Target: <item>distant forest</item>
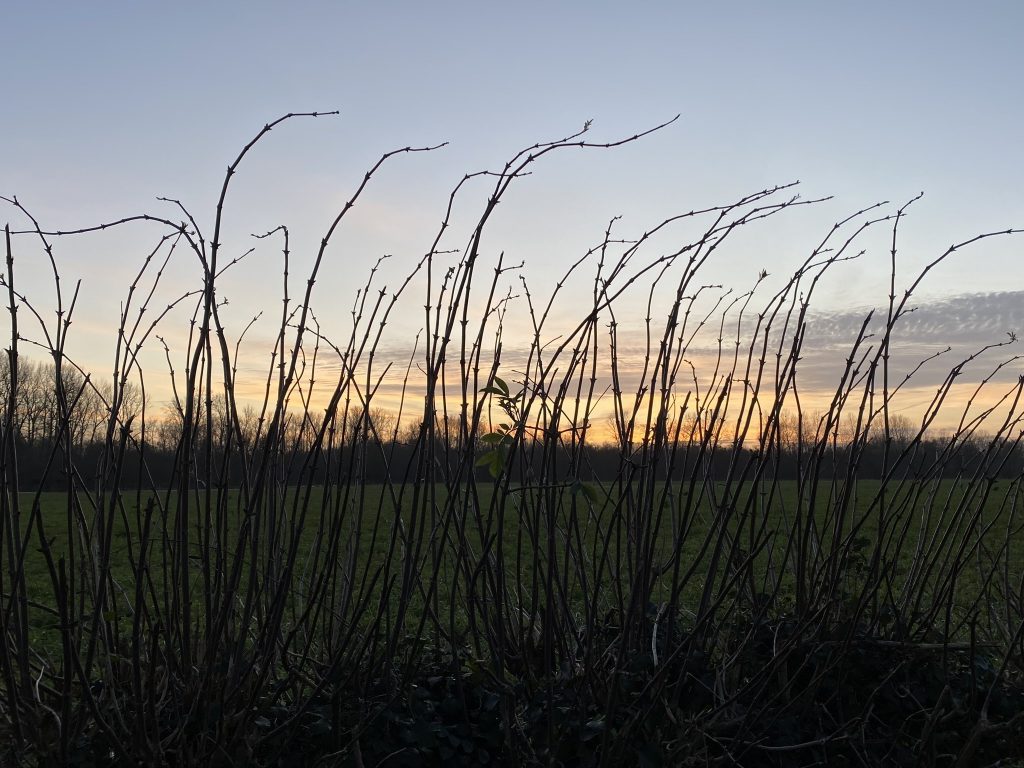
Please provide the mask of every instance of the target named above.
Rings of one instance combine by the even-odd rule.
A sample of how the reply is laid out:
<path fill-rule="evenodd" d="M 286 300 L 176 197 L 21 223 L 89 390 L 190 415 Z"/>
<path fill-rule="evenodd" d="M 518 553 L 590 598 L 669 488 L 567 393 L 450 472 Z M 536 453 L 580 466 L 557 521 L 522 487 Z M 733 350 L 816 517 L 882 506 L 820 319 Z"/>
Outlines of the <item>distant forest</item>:
<path fill-rule="evenodd" d="M 591 432 L 576 460 L 570 463 L 570 441 L 580 439 L 579 434 L 566 434 L 565 462 L 542 452 L 539 437 L 536 451 L 525 450 L 512 470 L 512 482 L 528 483 L 544 460 L 568 481 L 611 482 L 643 469 L 653 469 L 658 477 L 687 478 L 698 463 L 703 477 L 724 479 L 734 461 L 756 461 L 763 450 L 774 479 L 799 480 L 815 464 L 823 477 L 845 476 L 856 462 L 856 477 L 880 479 L 887 449 L 890 470 L 922 477 L 1011 478 L 1024 473 L 1024 453 L 1018 441 L 995 446 L 990 435 L 963 429 L 953 441 L 948 434 L 930 434 L 905 415 L 890 415 L 888 446 L 880 428 L 852 442 L 855 426 L 822 436 L 818 419 L 783 411 L 771 442 L 734 451 L 728 436 L 728 418 L 712 423 L 683 418 L 680 424 L 667 424 L 667 447 L 654 452 L 645 436 L 612 427 L 597 441 Z M 69 484 L 65 467 L 95 468 L 95 476 L 77 478 L 86 488 L 96 486 L 114 450 L 124 450 L 119 483 L 121 488 L 169 487 L 175 467 L 184 414 L 172 405 L 144 408 L 142 391 L 128 384 L 116 388 L 121 397 L 116 424 L 110 421 L 111 384 L 98 384 L 65 365 L 59 392 L 53 363 L 20 362 L 15 402 L 10 403 L 10 367 L 0 366 L 0 401 L 13 410 L 14 439 L 17 443 L 21 488 L 60 490 Z M 457 476 L 460 462 L 495 450 L 482 424 L 473 432 L 474 451 L 461 451 L 469 433 L 458 416 L 437 417 L 432 445 L 426 447 L 422 423 L 398 423 L 394 414 L 375 407 L 367 412 L 349 407 L 328 426 L 321 450 L 313 450 L 318 425 L 302 410 L 290 421 L 279 442 L 283 483 L 355 481 L 377 483 L 407 479 L 421 467 L 421 453 L 428 449 L 438 477 Z M 223 396 L 209 402 L 210 424 L 200 412 L 194 457 L 197 467 L 206 465 L 205 437 L 209 429 L 215 452 L 213 462 L 228 485 L 238 484 L 248 451 L 265 425 L 256 408 L 248 407 L 237 415 L 238 430 L 229 435 Z M 480 483 L 491 479 L 486 463 L 471 470 Z M 65 423 L 61 418 L 62 408 L 70 415 Z"/>

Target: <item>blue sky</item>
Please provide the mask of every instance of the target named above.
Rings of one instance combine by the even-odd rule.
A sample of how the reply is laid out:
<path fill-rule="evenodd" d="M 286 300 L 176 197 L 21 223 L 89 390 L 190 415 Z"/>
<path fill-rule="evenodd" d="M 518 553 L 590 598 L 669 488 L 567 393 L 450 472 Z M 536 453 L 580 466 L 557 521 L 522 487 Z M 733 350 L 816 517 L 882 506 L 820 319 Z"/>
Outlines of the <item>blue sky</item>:
<path fill-rule="evenodd" d="M 208 227 L 223 171 L 238 150 L 264 122 L 288 111 L 340 109 L 341 117 L 289 123 L 266 139 L 238 174 L 226 217 L 225 252 L 240 253 L 251 246 L 249 235 L 285 223 L 291 227 L 298 275 L 334 212 L 380 153 L 401 146 L 451 142 L 436 153 L 399 158 L 377 178 L 331 254 L 318 295 L 325 320 L 351 300 L 369 265 L 382 253 L 394 253 L 392 283 L 419 256 L 440 219 L 448 189 L 467 171 L 498 167 L 522 146 L 572 133 L 592 118 L 591 140 L 619 139 L 681 113 L 679 122 L 639 143 L 613 151 L 570 152 L 548 159 L 508 197 L 486 246 L 525 263 L 527 277 L 542 285 L 598 240 L 610 216 L 622 215 L 622 233 L 637 234 L 666 216 L 799 178 L 804 197 L 834 195 L 833 201 L 764 224 L 708 269 L 708 279 L 747 288 L 760 268 L 784 275 L 837 218 L 881 199 L 901 202 L 924 190 L 906 225 L 899 262 L 908 275 L 949 243 L 982 231 L 1024 225 L 1024 102 L 1022 98 L 1024 4 L 1009 2 L 962 3 L 372 3 L 39 2 L 14 4 L 4 10 L 0 194 L 16 194 L 49 228 L 70 228 L 160 208 L 156 195 L 180 198 Z M 128 231 L 61 241 L 56 252 L 66 279 L 84 279 L 77 340 L 84 359 L 103 359 L 104 333 L 155 232 L 136 226 Z M 921 295 L 936 298 L 1024 288 L 1020 238 L 987 243 L 937 269 Z M 885 300 L 886 240 L 868 240 L 869 253 L 820 289 L 819 312 L 839 312 Z M 224 289 L 239 308 L 236 327 L 278 295 L 277 256 L 267 243 Z M 22 266 L 22 286 L 45 305 L 43 275 L 32 260 Z M 198 268 L 184 259 L 167 274 L 168 292 L 193 284 Z M 466 200 L 467 217 L 487 196 L 481 185 Z M 7 209 L 0 219 L 19 226 L 18 214 Z"/>

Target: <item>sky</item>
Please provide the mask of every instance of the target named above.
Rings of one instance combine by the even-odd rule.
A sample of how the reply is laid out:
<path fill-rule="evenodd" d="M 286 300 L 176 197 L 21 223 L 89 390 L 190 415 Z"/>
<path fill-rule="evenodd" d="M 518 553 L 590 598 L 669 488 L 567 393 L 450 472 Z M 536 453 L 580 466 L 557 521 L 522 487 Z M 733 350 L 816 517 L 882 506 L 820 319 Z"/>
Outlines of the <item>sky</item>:
<path fill-rule="evenodd" d="M 250 237 L 286 223 L 291 233 L 291 293 L 299 292 L 326 227 L 383 152 L 402 147 L 447 146 L 394 158 L 376 174 L 329 248 L 312 300 L 325 333 L 343 339 L 356 293 L 379 256 L 390 255 L 376 278 L 392 291 L 431 244 L 452 188 L 468 172 L 498 169 L 521 148 L 575 133 L 590 120 L 589 142 L 615 141 L 680 116 L 654 135 L 616 149 L 566 150 L 542 159 L 513 187 L 495 215 L 483 247 L 489 265 L 503 252 L 541 297 L 571 263 L 600 241 L 611 217 L 621 238 L 634 238 L 673 214 L 726 203 L 766 187 L 797 181 L 802 199 L 831 198 L 746 228 L 704 268 L 703 281 L 746 292 L 763 268 L 776 280 L 789 275 L 836 221 L 875 202 L 890 201 L 886 213 L 923 191 L 901 227 L 897 285 L 903 285 L 950 244 L 983 232 L 1024 226 L 1024 99 L 1020 98 L 1024 4 L 1007 2 L 554 3 L 138 2 L 8 4 L 0 34 L 5 63 L 0 101 L 0 195 L 17 197 L 47 229 L 73 229 L 145 212 L 181 218 L 160 196 L 182 200 L 209 237 L 224 169 L 263 124 L 287 112 L 339 110 L 339 116 L 292 120 L 274 130 L 247 157 L 234 178 L 225 213 L 223 259 L 258 248 L 224 277 L 225 321 L 234 339 L 260 310 L 265 314 L 247 333 L 239 368 L 256 397 L 267 366 L 281 301 L 281 242 Z M 991 238 L 945 261 L 918 290 L 919 319 L 901 331 L 907 352 L 1024 330 L 1024 238 Z M 134 224 L 101 233 L 56 239 L 54 251 L 66 290 L 82 280 L 69 348 L 87 369 L 110 370 L 118 314 L 132 281 L 163 229 Z M 864 256 L 838 266 L 817 290 L 814 308 L 822 338 L 839 338 L 814 349 L 837 352 L 866 309 L 886 302 L 891 231 L 881 227 L 863 238 Z M 31 238 L 15 237 L 18 285 L 50 322 L 54 305 L 45 257 Z M 423 317 L 415 299 L 398 307 L 383 346 L 396 360 L 407 358 Z M 449 246 L 461 248 L 489 193 L 487 179 L 475 179 L 458 199 Z M 156 301 L 164 304 L 198 284 L 199 265 L 176 253 L 162 277 Z M 186 342 L 188 312 L 182 307 L 158 329 L 178 359 Z M 592 278 L 589 273 L 555 305 L 554 320 L 570 323 Z M 645 311 L 641 292 L 625 298 L 616 318 L 624 329 L 639 330 Z M 808 360 L 808 387 L 826 392 L 834 363 L 822 356 Z M 673 228 L 647 255 L 653 259 L 689 234 Z M 153 337 L 146 343 L 147 365 L 162 366 L 163 349 Z M 26 219 L 7 205 L 0 221 L 22 229 Z M 521 298 L 511 328 L 523 326 Z"/>

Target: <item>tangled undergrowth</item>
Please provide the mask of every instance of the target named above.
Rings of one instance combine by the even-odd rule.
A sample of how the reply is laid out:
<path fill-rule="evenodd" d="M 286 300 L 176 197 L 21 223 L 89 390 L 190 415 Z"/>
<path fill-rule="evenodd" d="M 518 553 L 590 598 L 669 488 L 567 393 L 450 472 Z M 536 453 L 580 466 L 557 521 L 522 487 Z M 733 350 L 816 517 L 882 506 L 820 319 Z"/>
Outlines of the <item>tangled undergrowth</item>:
<path fill-rule="evenodd" d="M 1016 231 L 988 232 L 951 245 L 907 280 L 897 267 L 898 235 L 907 207 L 870 206 L 836 223 L 775 288 L 764 271 L 741 296 L 704 282 L 701 270 L 745 228 L 805 204 L 785 185 L 673 216 L 629 239 L 613 227 L 542 296 L 484 238 L 505 192 L 551 153 L 606 148 L 641 139 L 590 143 L 583 133 L 527 147 L 496 172 L 469 174 L 455 185 L 436 235 L 396 288 L 378 287 L 375 268 L 357 293 L 350 319 L 331 327 L 314 313 L 314 287 L 333 239 L 381 166 L 415 147 L 388 153 L 366 173 L 310 255 L 302 294 L 290 291 L 290 231 L 277 226 L 256 243 L 283 242 L 282 304 L 260 400 L 244 403 L 237 385 L 246 334 L 217 290 L 246 256 L 221 253 L 230 182 L 248 153 L 290 114 L 264 127 L 230 165 L 208 228 L 180 202 L 169 200 L 174 216 L 142 214 L 75 230 L 47 230 L 16 198 L 6 199 L 24 228 L 6 227 L 6 289 L 10 318 L 0 455 L 0 763 L 29 766 L 603 766 L 1011 766 L 1024 764 L 1023 382 L 1012 332 L 945 366 L 945 351 L 909 363 L 898 340 L 915 292 L 937 264 L 980 241 Z M 110 382 L 101 384 L 69 354 L 74 297 L 60 279 L 56 241 L 141 222 L 158 230 L 123 301 Z M 816 288 L 825 274 L 856 257 L 863 233 L 880 228 L 891 234 L 889 292 L 851 333 L 824 410 L 802 407 L 801 374 Z M 388 323 L 405 311 L 423 312 L 423 327 L 401 372 L 386 356 Z M 203 268 L 201 284 L 176 296 L 164 285 L 181 252 Z M 50 293 L 20 285 L 22 252 L 38 255 L 52 270 Z M 913 419 L 896 404 L 921 370 L 939 371 Z M 598 472 L 590 448 L 598 406 L 609 412 L 612 440 Z M 478 183 L 490 185 L 469 228 L 454 227 L 453 210 Z M 22 355 L 26 344 L 52 358 L 51 384 L 41 388 Z M 622 313 L 642 306 L 640 340 L 623 338 Z M 158 419 L 146 395 L 162 381 L 173 400 Z M 378 408 L 385 382 L 400 405 L 391 415 Z M 160 335 L 188 309 L 184 335 Z M 556 328 L 556 305 L 577 314 Z M 951 394 L 969 378 L 967 399 Z M 573 301 L 558 304 L 574 280 Z M 951 432 L 933 429 L 941 413 Z"/>

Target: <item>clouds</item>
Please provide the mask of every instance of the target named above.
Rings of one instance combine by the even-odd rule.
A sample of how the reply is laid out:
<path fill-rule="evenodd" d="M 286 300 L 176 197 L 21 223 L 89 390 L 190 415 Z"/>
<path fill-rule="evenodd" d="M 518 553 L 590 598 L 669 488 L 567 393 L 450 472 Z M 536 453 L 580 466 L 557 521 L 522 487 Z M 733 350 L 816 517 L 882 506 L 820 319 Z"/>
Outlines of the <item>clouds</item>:
<path fill-rule="evenodd" d="M 980 346 L 1006 340 L 1006 333 L 1024 329 L 1024 291 L 1000 292 L 958 295 L 914 302 L 909 305 L 910 310 L 899 319 L 894 334 L 899 344 L 919 347 L 940 346 Z M 808 324 L 808 338 L 816 343 L 835 344 L 849 343 L 856 335 L 868 311 L 868 309 L 811 315 Z M 871 331 L 879 331 L 884 324 L 886 307 L 878 307 L 870 327 Z"/>
<path fill-rule="evenodd" d="M 958 369 L 954 398 L 963 401 L 991 376 L 979 404 L 1000 395 L 1017 380 L 1024 366 L 1015 356 L 1024 353 L 1023 342 L 1012 342 L 1009 334 L 1024 330 L 1024 291 L 953 295 L 911 302 L 906 313 L 896 322 L 891 339 L 889 363 L 890 388 L 901 384 L 909 373 L 913 375 L 902 387 L 899 407 L 914 410 L 925 406 L 954 369 Z M 834 391 L 852 354 L 857 375 L 867 374 L 867 365 L 877 354 L 886 321 L 887 306 L 875 307 L 859 349 L 853 348 L 871 308 L 834 311 L 811 310 L 807 315 L 805 333 L 797 366 L 796 383 L 802 394 L 825 402 Z M 756 375 L 763 340 L 757 339 L 749 375 L 746 368 L 754 327 L 751 321 L 740 332 L 738 351 L 735 338 L 725 338 L 720 346 L 717 340 L 717 323 L 705 328 L 683 355 L 687 362 L 680 370 L 677 386 L 683 391 L 696 385 L 706 391 L 714 378 L 731 374 L 736 380 Z M 623 336 L 617 351 L 622 389 L 635 391 L 644 368 L 644 347 Z M 787 329 L 787 338 L 780 344 L 778 323 L 767 348 L 762 392 L 774 391 L 777 363 L 776 352 L 781 351 L 784 366 L 794 328 Z M 731 371 L 734 354 L 738 360 L 737 371 Z"/>
<path fill-rule="evenodd" d="M 964 381 L 980 381 L 991 372 L 995 364 L 1018 353 L 1016 344 L 1010 343 L 1011 335 L 1024 328 L 1024 291 L 1000 292 L 956 295 L 910 302 L 906 313 L 897 321 L 892 334 L 890 369 L 897 381 L 931 354 L 939 356 L 913 375 L 916 387 L 939 385 L 953 367 L 977 354 L 961 375 Z M 829 313 L 813 313 L 809 314 L 800 369 L 804 385 L 814 389 L 834 387 L 840 372 L 869 311 L 865 309 Z M 887 307 L 876 307 L 867 329 L 869 335 L 861 349 L 876 348 L 885 326 Z M 1001 373 L 1008 380 L 1017 375 L 1020 366 L 1009 365 Z M 996 344 L 1003 345 L 978 355 L 984 348 Z"/>

